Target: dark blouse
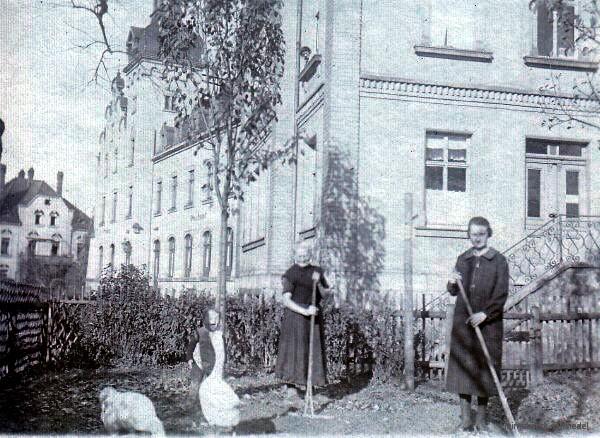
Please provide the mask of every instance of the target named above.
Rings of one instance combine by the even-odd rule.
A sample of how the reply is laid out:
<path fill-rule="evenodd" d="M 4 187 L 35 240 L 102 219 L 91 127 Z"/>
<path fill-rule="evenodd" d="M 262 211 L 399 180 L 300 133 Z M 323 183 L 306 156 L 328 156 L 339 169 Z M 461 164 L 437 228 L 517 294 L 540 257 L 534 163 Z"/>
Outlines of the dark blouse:
<path fill-rule="evenodd" d="M 291 293 L 292 300 L 297 304 L 307 306 L 311 304 L 312 296 L 312 274 L 319 271 L 320 275 L 319 284 L 324 288 L 330 288 L 324 277 L 322 268 L 317 266 L 309 265 L 302 267 L 295 264 L 284 273 L 282 277 L 283 293 Z M 322 298 L 318 287 L 317 289 L 316 296 L 316 305 L 319 305 Z"/>

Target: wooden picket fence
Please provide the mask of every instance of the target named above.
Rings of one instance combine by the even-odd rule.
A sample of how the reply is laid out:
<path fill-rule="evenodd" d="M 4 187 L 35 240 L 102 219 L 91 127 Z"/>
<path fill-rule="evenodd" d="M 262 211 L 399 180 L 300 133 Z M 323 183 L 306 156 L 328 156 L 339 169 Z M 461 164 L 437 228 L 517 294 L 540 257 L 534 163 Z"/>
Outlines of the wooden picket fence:
<path fill-rule="evenodd" d="M 504 313 L 505 326 L 517 326 L 505 334 L 503 346 L 502 380 L 504 386 L 527 386 L 541 382 L 543 374 L 600 369 L 600 307 L 595 295 L 572 297 L 545 297 L 525 311 Z M 445 304 L 446 310 L 415 310 L 415 316 L 418 328 L 418 341 L 416 360 L 417 366 L 427 377 L 435 379 L 444 379 L 445 374 L 446 360 L 449 354 L 449 344 L 452 322 L 446 315 L 453 316 L 453 304 Z"/>

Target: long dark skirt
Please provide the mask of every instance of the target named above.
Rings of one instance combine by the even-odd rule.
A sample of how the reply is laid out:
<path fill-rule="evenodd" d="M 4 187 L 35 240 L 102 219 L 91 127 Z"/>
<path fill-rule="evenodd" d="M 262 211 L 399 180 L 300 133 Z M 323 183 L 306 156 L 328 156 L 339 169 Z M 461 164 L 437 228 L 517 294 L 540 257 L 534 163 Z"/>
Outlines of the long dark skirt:
<path fill-rule="evenodd" d="M 278 354 L 276 366 L 276 375 L 285 382 L 301 386 L 306 385 L 308 368 L 309 354 L 310 322 L 310 317 L 306 317 L 286 308 L 282 319 Z M 322 319 L 319 313 L 315 319 L 313 354 L 312 383 L 315 386 L 322 386 L 326 384 L 326 377 Z"/>
<path fill-rule="evenodd" d="M 450 353 L 446 383 L 446 389 L 450 392 L 461 394 L 469 394 L 477 396 L 490 396 L 497 395 L 497 390 L 482 349 L 474 329 L 469 325 L 465 324 L 468 315 L 464 306 L 457 304 L 452 331 Z M 502 356 L 503 320 L 489 321 L 479 325 L 489 351 L 496 374 L 500 376 Z"/>

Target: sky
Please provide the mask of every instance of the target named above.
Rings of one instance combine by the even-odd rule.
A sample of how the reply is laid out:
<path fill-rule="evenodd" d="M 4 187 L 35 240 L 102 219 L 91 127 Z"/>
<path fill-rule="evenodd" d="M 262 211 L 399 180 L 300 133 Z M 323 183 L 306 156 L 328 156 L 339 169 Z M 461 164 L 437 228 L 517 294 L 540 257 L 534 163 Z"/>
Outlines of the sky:
<path fill-rule="evenodd" d="M 2 137 L 3 147 L 2 162 L 7 165 L 7 181 L 16 176 L 20 169 L 34 168 L 34 178 L 44 180 L 55 188 L 57 171 L 64 171 L 63 196 L 90 215 L 93 211 L 95 167 L 98 136 L 104 125 L 104 110 L 110 99 L 109 85 L 106 81 L 91 82 L 100 56 L 99 46 L 83 50 L 78 47 L 99 38 L 99 28 L 93 16 L 88 12 L 65 7 L 71 0 L 0 0 L 3 12 L 0 16 L 0 51 L 2 66 L 0 70 L 0 117 L 5 121 L 6 131 Z M 110 14 L 106 24 L 110 40 L 117 48 L 122 49 L 130 26 L 144 26 L 148 23 L 153 0 L 109 0 Z M 118 68 L 123 68 L 127 63 L 125 55 L 113 55 L 110 59 L 110 74 L 114 76 Z M 83 3 L 94 0 L 76 0 Z"/>

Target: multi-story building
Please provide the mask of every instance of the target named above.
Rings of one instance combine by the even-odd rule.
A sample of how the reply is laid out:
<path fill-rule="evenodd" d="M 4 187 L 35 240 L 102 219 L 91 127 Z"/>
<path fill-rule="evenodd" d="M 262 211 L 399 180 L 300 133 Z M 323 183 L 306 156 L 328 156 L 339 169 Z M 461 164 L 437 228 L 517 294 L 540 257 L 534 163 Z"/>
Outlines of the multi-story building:
<path fill-rule="evenodd" d="M 26 177 L 23 170 L 9 182 L 5 181 L 6 166 L 0 163 L 0 228 L 1 238 L 0 261 L 0 278 L 9 278 L 17 281 L 52 280 L 44 277 L 40 271 L 32 279 L 26 271 L 28 264 L 35 263 L 36 267 L 45 267 L 47 271 L 56 273 L 58 279 L 64 282 L 64 275 L 70 268 L 81 270 L 78 275 L 81 280 L 85 279 L 90 235 L 92 231 L 92 222 L 90 218 L 62 196 L 63 172 L 57 173 L 56 190 L 49 186 L 46 182 L 34 179 L 34 170 L 30 168 Z M 52 265 L 54 269 L 47 268 Z"/>
<path fill-rule="evenodd" d="M 285 2 L 282 18 L 287 50 L 278 123 L 267 141 L 284 142 L 298 130 L 305 134 L 299 145 L 298 164 L 291 168 L 275 166 L 250 187 L 239 216 L 231 221 L 231 274 L 238 287 L 278 287 L 280 275 L 290 262 L 295 240 L 318 237 L 330 170 L 345 166 L 355 180 L 356 195 L 385 228 L 383 268 L 378 277 L 382 289 L 403 289 L 405 194 L 411 193 L 414 201 L 414 281 L 416 292 L 439 292 L 457 254 L 467 247 L 466 224 L 471 215 L 488 216 L 494 229 L 493 245 L 501 251 L 556 215 L 571 217 L 600 214 L 600 155 L 592 127 L 558 125 L 550 131 L 543 123 L 551 113 L 570 107 L 582 118 L 598 119 L 597 102 L 575 99 L 568 92 L 571 83 L 598 69 L 596 60 L 567 26 L 577 8 L 577 0 L 560 18 L 542 7 L 518 0 L 470 3 L 462 1 L 298 0 Z M 107 129 L 102 137 L 99 170 L 98 231 L 92 250 L 91 267 L 121 259 L 119 247 L 130 248 L 134 262 L 152 267 L 161 285 L 213 279 L 215 263 L 210 261 L 218 224 L 214 206 L 196 186 L 207 175 L 200 156 L 192 156 L 194 146 L 178 140 L 179 134 L 172 126 L 169 95 L 148 78 L 158 68 L 152 24 L 144 30 L 132 28 L 128 42 L 132 56 L 123 79 L 117 77 L 113 102 L 107 111 Z M 560 101 L 539 90 L 553 77 L 566 87 Z M 360 222 L 361 211 L 339 211 Z M 132 168 L 122 164 L 135 148 Z"/>

